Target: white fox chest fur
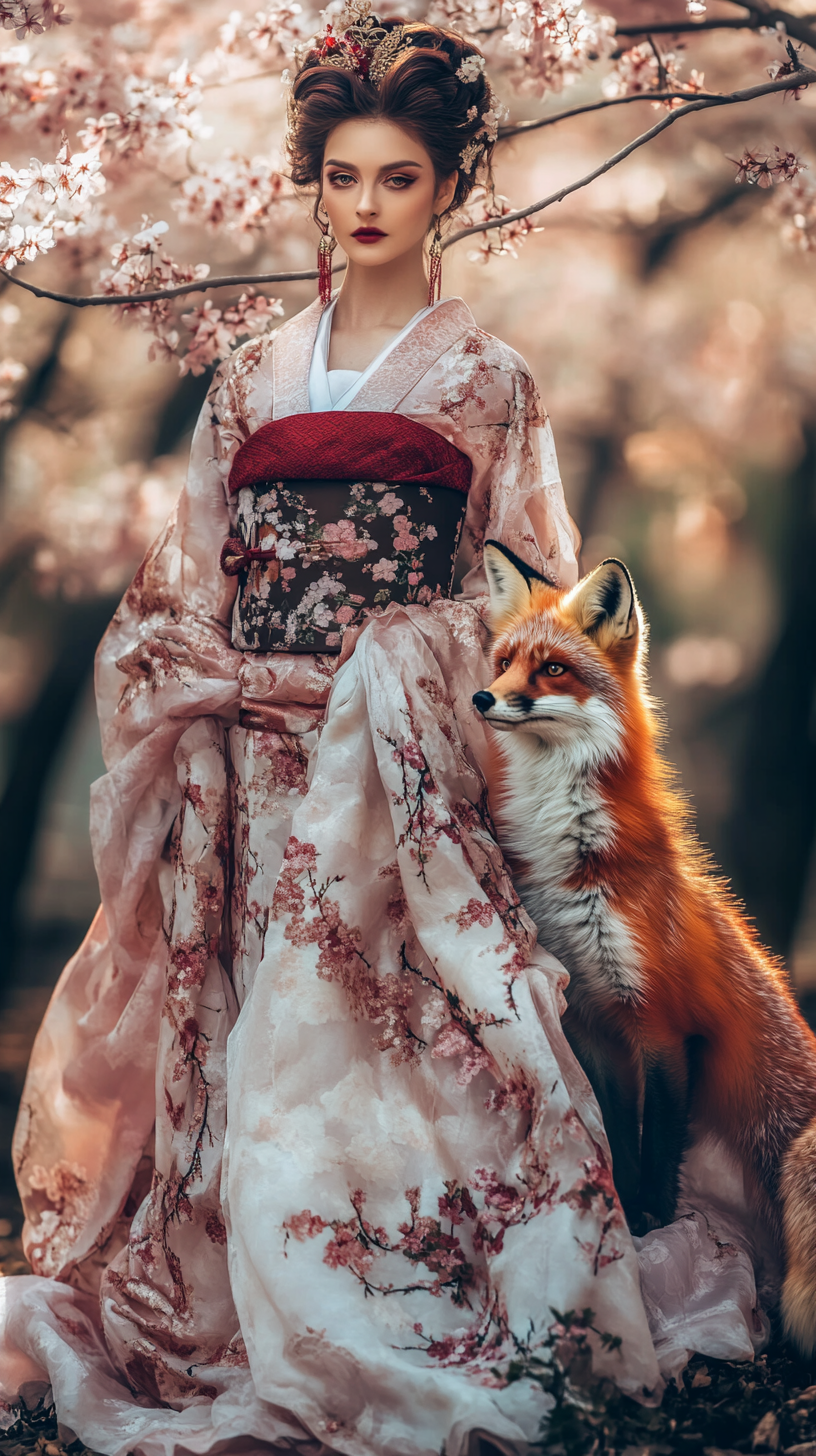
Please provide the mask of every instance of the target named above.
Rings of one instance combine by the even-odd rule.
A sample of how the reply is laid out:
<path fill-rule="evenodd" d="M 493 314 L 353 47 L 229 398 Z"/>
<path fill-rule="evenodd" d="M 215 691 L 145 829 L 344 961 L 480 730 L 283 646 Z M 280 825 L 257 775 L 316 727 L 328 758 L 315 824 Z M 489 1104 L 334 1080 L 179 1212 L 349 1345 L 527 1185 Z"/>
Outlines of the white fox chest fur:
<path fill-rule="evenodd" d="M 597 787 L 598 741 L 587 754 L 573 742 L 563 747 L 545 744 L 534 734 L 520 732 L 502 737 L 501 749 L 505 764 L 505 782 L 496 816 L 500 843 L 525 866 L 514 882 L 524 905 L 536 925 L 541 943 L 563 962 L 571 977 L 570 1003 L 580 1003 L 585 1011 L 600 1011 L 612 1001 L 637 999 L 644 988 L 640 956 L 623 918 L 610 905 L 604 885 L 575 887 L 585 857 L 612 844 L 616 825 Z M 616 741 L 617 720 L 605 711 L 604 736 Z"/>

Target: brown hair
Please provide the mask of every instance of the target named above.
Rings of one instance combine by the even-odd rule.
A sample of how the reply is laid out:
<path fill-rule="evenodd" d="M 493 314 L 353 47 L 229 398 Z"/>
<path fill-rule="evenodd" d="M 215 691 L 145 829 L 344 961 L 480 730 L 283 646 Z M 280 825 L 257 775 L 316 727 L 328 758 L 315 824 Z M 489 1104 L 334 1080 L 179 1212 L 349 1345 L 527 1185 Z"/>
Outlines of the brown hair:
<path fill-rule="evenodd" d="M 411 49 L 399 56 L 377 87 L 356 72 L 321 64 L 317 50 L 309 53 L 294 81 L 287 145 L 293 182 L 298 186 L 320 185 L 326 141 L 336 126 L 353 118 L 386 119 L 407 131 L 429 152 L 438 184 L 458 172 L 456 190 L 448 211 L 453 211 L 464 202 L 475 184 L 477 165 L 489 167 L 494 144 L 482 136 L 485 147 L 468 172 L 462 170 L 461 153 L 483 130 L 482 116 L 493 105 L 489 84 L 483 70 L 471 81 L 462 81 L 455 73 L 467 57 L 481 58 L 481 51 L 453 32 L 417 22 L 404 25 L 405 38 L 411 40 Z M 403 22 L 390 20 L 381 23 L 388 32 Z"/>

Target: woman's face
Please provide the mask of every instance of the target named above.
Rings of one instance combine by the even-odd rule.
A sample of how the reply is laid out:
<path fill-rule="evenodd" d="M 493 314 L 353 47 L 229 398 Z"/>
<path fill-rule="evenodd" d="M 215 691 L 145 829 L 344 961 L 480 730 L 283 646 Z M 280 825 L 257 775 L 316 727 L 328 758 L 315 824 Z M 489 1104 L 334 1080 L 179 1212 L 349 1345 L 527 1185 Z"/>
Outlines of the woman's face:
<path fill-rule="evenodd" d="M 323 203 L 338 242 L 352 263 L 369 267 L 391 262 L 423 244 L 433 216 L 444 212 L 455 192 L 456 173 L 438 188 L 431 158 L 421 143 L 394 123 L 380 119 L 356 118 L 339 124 L 327 139 L 322 174 Z"/>

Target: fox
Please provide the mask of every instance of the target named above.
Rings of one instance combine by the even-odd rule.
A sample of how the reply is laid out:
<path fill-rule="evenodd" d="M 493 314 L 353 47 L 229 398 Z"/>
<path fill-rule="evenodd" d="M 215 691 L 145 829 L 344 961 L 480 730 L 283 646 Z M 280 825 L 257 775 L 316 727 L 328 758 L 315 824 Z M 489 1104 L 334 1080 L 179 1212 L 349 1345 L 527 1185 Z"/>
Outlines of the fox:
<path fill-rule="evenodd" d="M 495 733 L 496 770 L 489 782 L 498 839 L 514 873 L 518 893 L 544 944 L 570 972 L 562 1028 L 596 1095 L 610 1144 L 615 1185 L 633 1233 L 670 1222 L 676 1213 L 682 1163 L 692 1137 L 714 1136 L 742 1166 L 747 1199 L 770 1231 L 782 1261 L 781 1323 L 784 1335 L 804 1358 L 816 1352 L 816 1038 L 799 1011 L 781 963 L 765 950 L 743 908 L 710 864 L 661 747 L 663 724 L 647 680 L 647 625 L 630 573 L 618 559 L 607 559 L 570 589 L 556 588 L 502 544 L 485 543 L 493 682 L 473 695 L 473 706 Z"/>

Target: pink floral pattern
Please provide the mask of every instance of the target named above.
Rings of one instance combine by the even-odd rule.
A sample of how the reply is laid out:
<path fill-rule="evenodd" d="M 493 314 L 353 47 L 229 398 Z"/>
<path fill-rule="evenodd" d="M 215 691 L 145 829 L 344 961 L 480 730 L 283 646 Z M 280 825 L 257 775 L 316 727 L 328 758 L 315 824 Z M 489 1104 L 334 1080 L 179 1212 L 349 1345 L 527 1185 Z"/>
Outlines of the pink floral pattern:
<path fill-rule="evenodd" d="M 500 1387 L 509 1379 L 523 1341 L 514 1333 L 503 1304 L 490 1285 L 489 1261 L 503 1252 L 507 1232 L 530 1221 L 559 1202 L 589 1212 L 600 1198 L 607 1213 L 598 1248 L 578 1239 L 580 1250 L 592 1260 L 594 1272 L 624 1257 L 625 1223 L 606 1159 L 599 1148 L 597 1158 L 585 1163 L 586 1180 L 559 1196 L 560 1179 L 548 1177 L 539 1166 L 536 1185 L 516 1187 L 504 1184 L 493 1169 L 477 1168 L 472 1175 L 473 1191 L 450 1180 L 443 1195 L 437 1197 L 437 1216 L 420 1214 L 421 1190 L 417 1187 L 404 1190 L 410 1218 L 397 1224 L 397 1238 L 365 1217 L 366 1193 L 360 1188 L 349 1194 L 352 1217 L 327 1220 L 307 1208 L 284 1221 L 284 1255 L 290 1235 L 300 1242 L 331 1232 L 323 1247 L 322 1262 L 333 1270 L 347 1270 L 370 1297 L 424 1293 L 438 1299 L 446 1294 L 454 1305 L 466 1307 L 472 1317 L 455 1335 L 430 1336 L 421 1321 L 414 1322 L 413 1331 L 424 1341 L 420 1347 L 430 1360 L 484 1372 L 485 1358 L 489 1351 L 491 1382 Z M 536 1340 L 528 1335 L 523 1345 L 527 1358 L 546 1348 L 552 1326 Z M 601 1252 L 613 1226 L 619 1234 L 618 1245 L 608 1252 Z M 409 1272 L 400 1278 L 400 1259 L 407 1262 Z M 432 1277 L 417 1277 L 416 1270 L 425 1268 Z M 620 1348 L 620 1337 L 614 1337 L 614 1349 Z M 396 1269 L 396 1280 L 387 1276 Z"/>
<path fill-rule="evenodd" d="M 450 595 L 466 504 L 465 496 L 450 488 L 403 485 L 398 493 L 382 483 L 343 484 L 321 480 L 288 485 L 280 481 L 264 491 L 245 486 L 238 494 L 237 523 L 240 539 L 247 548 L 274 549 L 274 559 L 254 562 L 243 571 L 234 610 L 233 640 L 238 647 L 267 651 L 339 650 L 346 628 L 363 623 L 371 613 L 380 613 L 391 601 L 427 603 L 437 597 Z"/>

